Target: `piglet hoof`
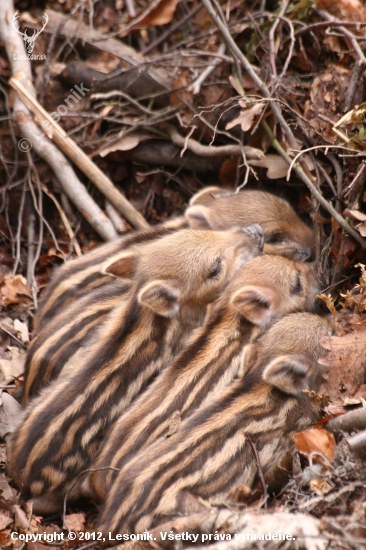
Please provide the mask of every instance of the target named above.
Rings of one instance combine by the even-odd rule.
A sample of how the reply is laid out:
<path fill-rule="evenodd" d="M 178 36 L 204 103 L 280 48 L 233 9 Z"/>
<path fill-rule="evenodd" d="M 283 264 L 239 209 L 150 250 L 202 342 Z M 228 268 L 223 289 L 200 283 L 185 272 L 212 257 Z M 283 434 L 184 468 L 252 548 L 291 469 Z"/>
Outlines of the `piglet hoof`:
<path fill-rule="evenodd" d="M 243 227 L 243 231 L 247 233 L 249 236 L 258 241 L 258 246 L 262 249 L 263 249 L 264 243 L 264 233 L 262 227 L 258 224 L 253 224 L 244 228 Z"/>

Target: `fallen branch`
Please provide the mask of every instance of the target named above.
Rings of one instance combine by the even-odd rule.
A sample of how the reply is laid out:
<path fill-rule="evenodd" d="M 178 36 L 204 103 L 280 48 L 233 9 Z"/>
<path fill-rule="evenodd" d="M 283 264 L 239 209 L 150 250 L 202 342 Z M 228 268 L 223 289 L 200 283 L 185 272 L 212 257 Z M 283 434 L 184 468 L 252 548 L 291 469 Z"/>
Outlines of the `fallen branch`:
<path fill-rule="evenodd" d="M 346 441 L 349 448 L 352 452 L 359 455 L 363 455 L 366 451 L 366 430 L 353 436 L 347 439 Z"/>
<path fill-rule="evenodd" d="M 51 167 L 64 191 L 100 236 L 106 241 L 115 239 L 117 234 L 111 223 L 88 193 L 84 185 L 80 182 L 66 158 L 47 138 L 34 122 L 28 109 L 16 94 L 14 100 L 14 118 L 28 146 L 33 147 L 34 151 Z M 31 96 L 36 97 L 32 82 L 32 75 L 29 61 L 26 57 L 24 42 L 11 24 L 14 13 L 13 0 L 3 0 L 0 5 L 0 34 L 4 43 L 13 75 L 27 87 Z"/>
<path fill-rule="evenodd" d="M 360 408 L 334 418 L 333 418 L 327 422 L 326 428 L 333 433 L 339 433 L 344 432 L 349 433 L 355 431 L 362 430 L 366 429 L 366 408 Z"/>
<path fill-rule="evenodd" d="M 262 94 L 268 101 L 271 108 L 289 142 L 291 149 L 298 150 L 298 145 L 290 128 L 283 116 L 276 102 L 272 100 L 271 93 L 234 41 L 227 27 L 218 15 L 211 4 L 211 0 L 202 0 L 209 14 L 216 25 L 219 29 L 225 42 L 235 58 L 240 62 Z M 366 249 L 366 242 L 357 231 L 353 229 L 350 225 L 321 194 L 299 164 L 295 163 L 274 138 L 272 133 L 267 123 L 263 120 L 262 124 L 268 134 L 271 138 L 272 144 L 286 161 L 295 171 L 300 180 L 308 187 L 312 194 L 318 201 L 351 236 L 360 244 L 363 249 Z"/>
<path fill-rule="evenodd" d="M 162 126 L 168 134 L 174 145 L 187 149 L 199 156 L 214 158 L 219 157 L 235 155 L 240 155 L 244 152 L 247 159 L 253 159 L 260 160 L 265 156 L 262 150 L 249 146 L 235 145 L 213 146 L 206 146 L 201 144 L 194 139 L 181 136 L 178 130 L 172 125 L 166 123 Z"/>
<path fill-rule="evenodd" d="M 101 192 L 129 222 L 135 228 L 146 228 L 150 226 L 144 219 L 112 184 L 105 174 L 101 171 L 66 133 L 58 123 L 50 116 L 30 93 L 21 82 L 12 77 L 9 83 L 15 90 L 24 103 L 30 110 L 34 114 L 36 119 L 42 127 L 49 138 L 57 144 L 60 148 L 82 171 L 96 186 Z"/>
<path fill-rule="evenodd" d="M 108 52 L 121 59 L 128 62 L 133 67 L 137 67 L 142 65 L 145 61 L 144 57 L 134 49 L 121 41 L 102 34 L 95 30 L 90 28 L 76 20 L 70 19 L 53 10 L 47 10 L 47 14 L 49 19 L 45 32 L 53 32 L 62 21 L 59 33 L 69 39 L 77 39 L 81 40 L 83 44 L 87 44 L 102 51 Z M 160 68 L 149 67 L 148 72 L 156 87 L 154 91 L 169 92 L 170 88 L 170 81 L 168 73 L 164 70 Z M 153 91 L 149 90 L 152 94 Z"/>

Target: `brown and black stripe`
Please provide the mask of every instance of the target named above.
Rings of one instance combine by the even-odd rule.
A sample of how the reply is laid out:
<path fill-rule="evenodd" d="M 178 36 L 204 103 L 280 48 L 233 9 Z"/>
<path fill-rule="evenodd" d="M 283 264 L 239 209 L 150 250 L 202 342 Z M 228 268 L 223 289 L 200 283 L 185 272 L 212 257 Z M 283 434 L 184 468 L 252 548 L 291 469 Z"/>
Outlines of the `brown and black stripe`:
<path fill-rule="evenodd" d="M 102 330 L 102 325 L 111 313 L 121 302 L 129 297 L 128 292 L 131 288 L 131 282 L 112 277 L 109 285 L 103 285 L 92 291 L 64 309 L 56 318 L 52 318 L 32 342 L 28 350 L 25 367 L 25 378 L 22 393 L 22 406 L 28 405 L 30 399 L 37 395 L 41 390 L 60 374 L 70 360 L 78 353 L 85 353 L 85 350 L 96 343 L 98 339 L 98 331 Z"/>
<path fill-rule="evenodd" d="M 262 380 L 262 369 L 255 369 L 229 387 L 210 404 L 202 407 L 192 416 L 183 422 L 178 432 L 169 439 L 160 439 L 146 449 L 137 454 L 134 461 L 129 463 L 119 472 L 103 507 L 99 529 L 104 532 L 119 533 L 142 532 L 172 518 L 189 513 L 192 508 L 192 502 L 196 502 L 196 510 L 204 509 L 198 498 L 214 503 L 227 499 L 229 493 L 239 485 L 252 486 L 256 478 L 257 465 L 246 435 L 255 443 L 264 475 L 291 448 L 293 434 L 312 425 L 319 418 L 319 407 L 305 394 L 290 396 Z"/>
<path fill-rule="evenodd" d="M 202 320 L 207 303 L 211 302 L 242 263 L 260 252 L 263 245 L 263 234 L 257 226 L 246 230 L 216 232 L 185 230 L 178 234 L 168 236 L 143 248 L 142 254 L 134 252 L 125 253 L 111 265 L 116 273 L 126 273 L 126 268 L 133 270 L 138 256 L 138 275 L 127 300 L 113 310 L 103 325 L 97 344 L 89 349 L 80 363 L 68 366 L 64 379 L 57 380 L 42 392 L 25 411 L 22 424 L 12 438 L 9 463 L 13 478 L 23 490 L 26 497 L 32 497 L 35 509 L 43 513 L 59 509 L 67 492 L 71 499 L 79 496 L 79 487 L 73 485 L 78 474 L 90 464 L 108 428 L 131 402 L 173 358 L 191 332 Z M 159 274 L 168 276 L 168 280 L 160 279 Z M 160 306 L 165 313 L 156 313 Z"/>
<path fill-rule="evenodd" d="M 60 313 L 72 302 L 106 284 L 110 284 L 114 277 L 102 272 L 103 266 L 107 260 L 133 246 L 143 245 L 171 234 L 188 227 L 188 224 L 184 217 L 178 217 L 157 226 L 147 229 L 131 232 L 115 241 L 105 244 L 90 252 L 83 257 L 72 260 L 55 271 L 40 304 L 34 319 L 34 326 L 37 331 L 46 326 L 48 322 Z"/>
<path fill-rule="evenodd" d="M 116 474 L 114 468 L 122 468 L 138 451 L 169 431 L 172 418 L 178 415 L 183 420 L 228 385 L 237 374 L 245 372 L 245 346 L 262 334 L 269 323 L 289 313 L 313 308 L 312 300 L 317 290 L 314 267 L 309 264 L 296 263 L 278 256 L 261 256 L 250 261 L 239 270 L 218 301 L 210 305 L 204 326 L 197 330 L 196 336 L 175 360 L 130 409 L 118 419 L 111 429 L 93 466 L 97 471 L 89 476 L 91 487 L 85 486 L 98 500 L 103 500 Z M 254 307 L 258 312 L 261 306 L 271 311 L 266 321 L 261 318 L 248 320 L 245 316 Z M 272 304 L 264 302 L 263 289 L 270 288 L 275 295 Z M 237 307 L 231 302 L 236 293 L 239 298 Z M 302 282 L 299 287 L 296 280 L 300 276 Z M 241 303 L 240 292 L 246 304 Z"/>

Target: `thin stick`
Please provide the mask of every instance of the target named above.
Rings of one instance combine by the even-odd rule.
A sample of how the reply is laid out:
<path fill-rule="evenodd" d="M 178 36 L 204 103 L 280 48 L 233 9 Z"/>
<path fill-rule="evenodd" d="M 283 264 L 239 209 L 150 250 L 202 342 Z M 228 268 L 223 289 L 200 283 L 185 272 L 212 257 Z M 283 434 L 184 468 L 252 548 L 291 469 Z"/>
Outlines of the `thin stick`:
<path fill-rule="evenodd" d="M 258 470 L 259 477 L 262 485 L 263 491 L 263 498 L 264 500 L 263 505 L 266 510 L 267 508 L 267 501 L 268 497 L 267 488 L 264 477 L 262 468 L 260 462 L 259 456 L 256 447 L 254 443 L 250 437 L 249 434 L 245 433 L 245 437 L 246 437 L 251 447 L 253 454 L 255 458 Z"/>
<path fill-rule="evenodd" d="M 263 127 L 271 139 L 271 144 L 288 163 L 290 166 L 289 172 L 293 167 L 299 177 L 310 190 L 313 195 L 318 201 L 333 217 L 346 232 L 350 235 L 360 244 L 363 249 L 366 249 L 366 241 L 361 236 L 335 209 L 322 195 L 314 185 L 302 169 L 296 162 L 299 155 L 314 149 L 313 147 L 302 151 L 293 159 L 286 153 L 279 143 L 274 137 L 267 123 L 264 120 L 262 123 Z"/>
<path fill-rule="evenodd" d="M 58 179 L 65 192 L 99 235 L 105 240 L 111 240 L 118 237 L 111 223 L 88 193 L 85 187 L 76 176 L 74 171 L 64 155 L 49 141 L 34 122 L 28 109 L 16 94 L 14 98 L 13 114 L 15 122 L 17 123 L 21 133 L 25 139 L 25 147 L 33 147 L 34 151 L 50 166 Z M 31 65 L 25 54 L 24 42 L 11 24 L 14 13 L 13 0 L 1 0 L 0 5 L 0 31 L 12 71 L 26 85 L 30 95 L 36 96 L 32 81 Z"/>
<path fill-rule="evenodd" d="M 275 101 L 272 100 L 271 93 L 265 84 L 259 77 L 254 69 L 242 52 L 235 43 L 228 29 L 224 24 L 221 19 L 215 11 L 210 0 L 202 0 L 209 14 L 220 31 L 221 31 L 223 39 L 234 56 L 234 57 L 238 59 L 253 81 L 260 90 L 263 96 L 270 100 L 269 103 L 273 112 L 282 128 L 289 142 L 290 146 L 295 150 L 298 146 L 298 145 L 290 128 L 289 127 Z"/>
<path fill-rule="evenodd" d="M 338 27 L 346 37 L 347 36 L 351 41 L 353 47 L 359 58 L 359 64 L 364 66 L 366 63 L 366 58 L 357 41 L 357 38 L 348 30 L 342 26 Z M 316 10 L 319 15 L 324 19 L 330 22 L 334 22 L 335 18 L 327 12 L 322 10 Z M 364 36 L 359 38 L 364 39 Z"/>
<path fill-rule="evenodd" d="M 76 240 L 76 238 L 69 221 L 63 209 L 58 201 L 54 195 L 47 188 L 44 184 L 41 184 L 42 191 L 48 196 L 49 196 L 54 203 L 60 215 L 60 217 L 65 227 L 65 229 L 69 237 L 71 242 L 73 243 L 73 247 L 78 257 L 82 256 L 82 252 L 80 246 Z"/>
<path fill-rule="evenodd" d="M 125 198 L 114 186 L 107 176 L 101 171 L 66 133 L 62 128 L 44 109 L 35 98 L 31 96 L 23 84 L 19 81 L 12 77 L 9 82 L 30 111 L 34 114 L 37 120 L 49 138 L 56 143 L 65 154 L 73 161 L 104 195 L 129 222 L 135 228 L 147 228 L 150 226 L 141 215 Z"/>
<path fill-rule="evenodd" d="M 183 137 L 175 127 L 167 123 L 163 125 L 172 141 L 174 145 L 185 148 L 200 156 L 213 158 L 231 155 L 241 155 L 244 150 L 247 159 L 254 159 L 259 160 L 264 158 L 264 153 L 259 149 L 249 146 L 235 145 L 213 146 L 206 146 L 191 138 Z"/>

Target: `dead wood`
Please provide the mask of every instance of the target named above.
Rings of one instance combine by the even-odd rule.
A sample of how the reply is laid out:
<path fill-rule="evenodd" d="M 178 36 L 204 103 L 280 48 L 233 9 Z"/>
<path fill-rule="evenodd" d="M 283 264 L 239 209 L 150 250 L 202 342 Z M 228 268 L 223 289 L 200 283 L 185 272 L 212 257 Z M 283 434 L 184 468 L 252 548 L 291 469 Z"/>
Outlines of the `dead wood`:
<path fill-rule="evenodd" d="M 334 433 L 339 433 L 343 432 L 350 433 L 354 431 L 364 430 L 366 427 L 366 409 L 364 408 L 357 409 L 331 419 L 326 425 L 326 429 Z"/>
<path fill-rule="evenodd" d="M 112 224 L 92 199 L 81 182 L 77 178 L 71 166 L 62 154 L 47 138 L 34 122 L 27 107 L 16 94 L 14 102 L 14 118 L 24 138 L 28 140 L 30 144 L 40 157 L 44 159 L 51 167 L 70 199 L 88 220 L 91 225 L 104 240 L 113 240 L 117 235 Z M 28 91 L 30 97 L 35 98 L 35 91 L 33 87 L 29 60 L 25 56 L 24 43 L 11 24 L 14 13 L 12 0 L 4 0 L 0 7 L 0 29 L 5 45 L 12 72 Z M 20 59 L 15 55 L 21 52 L 24 57 Z"/>
<path fill-rule="evenodd" d="M 163 126 L 174 144 L 184 149 L 187 149 L 200 156 L 213 158 L 233 155 L 241 156 L 243 154 L 249 159 L 255 159 L 259 160 L 264 158 L 264 153 L 259 149 L 252 147 L 241 145 L 208 146 L 203 145 L 191 138 L 181 136 L 178 130 L 172 124 L 165 124 Z"/>
<path fill-rule="evenodd" d="M 13 78 L 8 82 L 16 91 L 26 105 L 34 114 L 37 120 L 42 127 L 49 138 L 56 143 L 65 154 L 78 166 L 106 197 L 131 224 L 134 228 L 145 228 L 149 226 L 140 213 L 135 210 L 105 175 L 89 158 L 67 134 L 61 127 L 43 108 L 21 83 Z"/>
<path fill-rule="evenodd" d="M 220 167 L 221 161 L 216 158 L 206 157 L 201 157 L 189 151 L 185 152 L 182 158 L 180 155 L 181 148 L 168 141 L 151 139 L 140 142 L 135 148 L 130 151 L 122 153 L 120 157 L 132 160 L 138 163 L 151 165 L 155 166 L 158 165 L 181 169 L 187 167 L 190 171 L 199 173 L 216 172 Z"/>
<path fill-rule="evenodd" d="M 347 439 L 346 441 L 348 445 L 350 450 L 354 453 L 360 455 L 364 455 L 366 452 L 366 430 L 363 431 Z"/>
<path fill-rule="evenodd" d="M 141 99 L 154 98 L 154 105 L 158 107 L 162 107 L 169 104 L 169 97 L 166 92 L 166 88 L 155 79 L 151 75 L 148 67 L 142 68 L 133 68 L 123 71 L 119 69 L 110 74 L 105 74 L 90 68 L 80 61 L 73 61 L 60 73 L 59 78 L 60 82 L 69 87 L 82 82 L 86 88 L 90 88 L 91 92 L 107 92 L 113 90 L 123 91 L 132 97 Z"/>
<path fill-rule="evenodd" d="M 59 13 L 52 10 L 47 10 L 49 21 L 45 30 L 47 32 L 53 33 L 61 23 L 58 33 L 69 39 L 77 38 L 91 47 L 102 51 L 109 52 L 134 67 L 140 66 L 145 60 L 143 56 L 119 40 L 113 38 L 109 38 L 95 30 L 90 28 L 83 24 L 64 16 Z M 161 68 L 157 69 L 149 67 L 148 71 L 151 78 L 155 83 L 154 86 L 160 91 L 166 91 L 170 89 L 168 73 Z"/>

